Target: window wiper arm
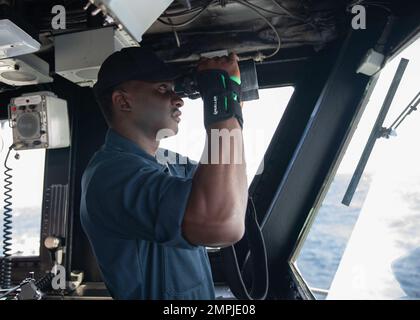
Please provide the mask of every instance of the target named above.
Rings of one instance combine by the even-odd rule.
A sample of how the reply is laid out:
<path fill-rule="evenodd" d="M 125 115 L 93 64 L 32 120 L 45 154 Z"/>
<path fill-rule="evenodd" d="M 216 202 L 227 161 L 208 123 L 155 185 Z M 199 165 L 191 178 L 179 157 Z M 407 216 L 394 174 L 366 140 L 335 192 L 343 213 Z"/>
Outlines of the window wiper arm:
<path fill-rule="evenodd" d="M 377 139 L 378 139 L 384 136 L 383 124 L 388 113 L 403 76 L 409 61 L 409 60 L 402 58 L 400 62 L 386 97 L 380 111 L 363 152 L 344 196 L 342 202 L 343 205 L 349 206 L 359 183 L 362 175 L 372 152 Z"/>
<path fill-rule="evenodd" d="M 392 135 L 396 135 L 396 130 L 407 117 L 408 116 L 413 112 L 418 110 L 417 107 L 420 103 L 420 92 L 418 92 L 416 96 L 414 98 L 402 112 L 397 118 L 391 125 L 389 128 L 382 128 L 381 137 L 387 138 L 387 139 Z"/>

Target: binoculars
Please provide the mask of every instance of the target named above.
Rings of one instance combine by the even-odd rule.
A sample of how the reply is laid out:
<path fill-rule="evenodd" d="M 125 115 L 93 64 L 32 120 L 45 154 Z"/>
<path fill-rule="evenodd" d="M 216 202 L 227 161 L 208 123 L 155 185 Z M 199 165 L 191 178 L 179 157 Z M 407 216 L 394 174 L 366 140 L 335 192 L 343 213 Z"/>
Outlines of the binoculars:
<path fill-rule="evenodd" d="M 241 77 L 241 90 L 242 92 L 241 101 L 247 101 L 256 100 L 259 98 L 258 91 L 259 88 L 255 62 L 252 60 L 245 60 L 239 62 L 239 66 Z M 185 98 L 196 99 L 200 97 L 200 93 L 198 91 L 198 87 L 196 77 L 196 71 L 191 69 L 185 73 L 182 77 L 175 81 L 175 92 L 181 97 Z"/>

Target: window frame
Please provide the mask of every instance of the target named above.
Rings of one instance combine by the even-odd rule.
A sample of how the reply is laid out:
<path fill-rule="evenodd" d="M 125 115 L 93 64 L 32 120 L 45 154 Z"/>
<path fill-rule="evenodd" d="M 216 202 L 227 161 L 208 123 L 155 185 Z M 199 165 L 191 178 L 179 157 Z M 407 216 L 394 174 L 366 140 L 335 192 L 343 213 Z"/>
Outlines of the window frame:
<path fill-rule="evenodd" d="M 378 21 L 362 33 L 351 31 L 343 41 L 332 46 L 330 53 L 324 56 L 324 60 L 320 59 L 318 67 L 313 60 L 309 66 L 313 70 L 308 70 L 309 78 L 305 79 L 295 87 L 295 101 L 301 94 L 303 105 L 307 105 L 311 112 L 302 134 L 274 192 L 265 194 L 266 207 L 259 198 L 256 202 L 257 213 L 264 213 L 260 219 L 266 244 L 270 274 L 270 283 L 269 298 L 285 298 L 295 295 L 293 287 L 297 287 L 302 299 L 312 299 L 311 295 L 301 294 L 310 290 L 304 282 L 296 281 L 302 278 L 290 262 L 298 240 L 307 224 L 308 216 L 313 209 L 338 158 L 353 127 L 356 123 L 358 113 L 363 107 L 363 103 L 373 90 L 372 79 L 363 75 L 356 74 L 355 70 L 366 53 L 381 35 L 386 19 Z M 319 84 L 312 81 L 313 73 L 317 74 L 320 87 L 313 102 L 308 97 L 312 86 Z M 288 108 L 303 108 L 301 104 L 292 101 Z M 267 189 L 267 184 L 253 189 L 251 184 L 250 192 Z M 266 174 L 274 176 L 273 171 L 267 170 Z M 286 277 L 286 273 L 292 273 L 294 277 Z M 288 133 L 283 132 L 285 138 Z M 272 143 L 278 144 L 279 140 Z"/>
<path fill-rule="evenodd" d="M 323 184 L 318 193 L 312 206 L 309 211 L 306 219 L 296 241 L 295 245 L 287 262 L 290 269 L 299 283 L 298 284 L 306 293 L 310 293 L 304 298 L 311 299 L 316 299 L 314 294 L 300 273 L 296 263 L 296 261 L 316 219 L 318 213 L 329 190 L 349 146 L 357 129 L 359 123 L 369 102 L 370 95 L 372 94 L 375 89 L 380 76 L 380 72 L 373 76 L 372 76 L 365 93 L 361 101 L 360 108 L 355 112 L 354 117 L 349 126 L 347 134 L 346 134 L 335 158 L 326 176 Z M 383 67 L 396 57 L 399 53 L 413 43 L 417 39 L 420 37 L 420 32 L 413 35 L 397 50 L 392 51 L 392 55 L 388 56 Z"/>

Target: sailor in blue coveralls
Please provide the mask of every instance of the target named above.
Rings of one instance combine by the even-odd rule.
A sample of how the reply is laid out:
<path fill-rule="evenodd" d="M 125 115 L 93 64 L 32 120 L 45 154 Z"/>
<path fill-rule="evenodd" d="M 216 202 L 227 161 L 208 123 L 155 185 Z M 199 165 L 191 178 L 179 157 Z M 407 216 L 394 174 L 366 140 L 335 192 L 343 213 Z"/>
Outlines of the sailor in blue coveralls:
<path fill-rule="evenodd" d="M 106 59 L 100 70 L 94 92 L 109 127 L 104 144 L 94 155 L 84 172 L 82 180 L 81 221 L 92 247 L 105 283 L 112 297 L 116 299 L 214 299 L 215 295 L 209 259 L 205 246 L 228 246 L 240 240 L 244 231 L 244 215 L 247 197 L 247 186 L 244 163 L 232 165 L 195 164 L 187 158 L 176 154 L 176 161 L 161 162 L 158 155 L 163 155 L 156 137 L 159 130 L 168 129 L 177 134 L 183 100 L 174 93 L 174 80 L 177 74 L 151 51 L 134 46 L 115 53 Z M 236 59 L 226 58 L 201 61 L 201 69 L 219 68 L 239 75 Z M 211 128 L 238 129 L 238 121 L 233 117 L 213 124 Z"/>

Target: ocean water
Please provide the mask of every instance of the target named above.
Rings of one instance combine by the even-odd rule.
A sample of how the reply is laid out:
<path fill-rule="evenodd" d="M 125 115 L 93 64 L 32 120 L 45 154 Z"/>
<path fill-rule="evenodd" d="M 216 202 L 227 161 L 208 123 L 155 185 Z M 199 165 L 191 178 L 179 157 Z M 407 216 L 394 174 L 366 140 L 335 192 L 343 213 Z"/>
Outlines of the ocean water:
<path fill-rule="evenodd" d="M 350 180 L 351 175 L 337 175 L 326 196 L 297 260 L 297 266 L 309 287 L 330 290 L 328 299 L 420 299 L 420 186 L 416 178 L 394 181 L 373 179 L 366 175 L 361 181 L 350 207 L 342 206 L 341 201 Z M 316 299 L 326 299 L 326 294 L 315 294 Z"/>
<path fill-rule="evenodd" d="M 297 261 L 297 265 L 304 279 L 310 287 L 322 289 L 329 289 L 340 262 L 346 246 L 358 217 L 369 188 L 370 182 L 370 177 L 364 176 L 361 180 L 358 188 L 354 196 L 350 208 L 340 203 L 351 179 L 351 175 L 337 175 L 333 181 L 313 224 Z"/>

